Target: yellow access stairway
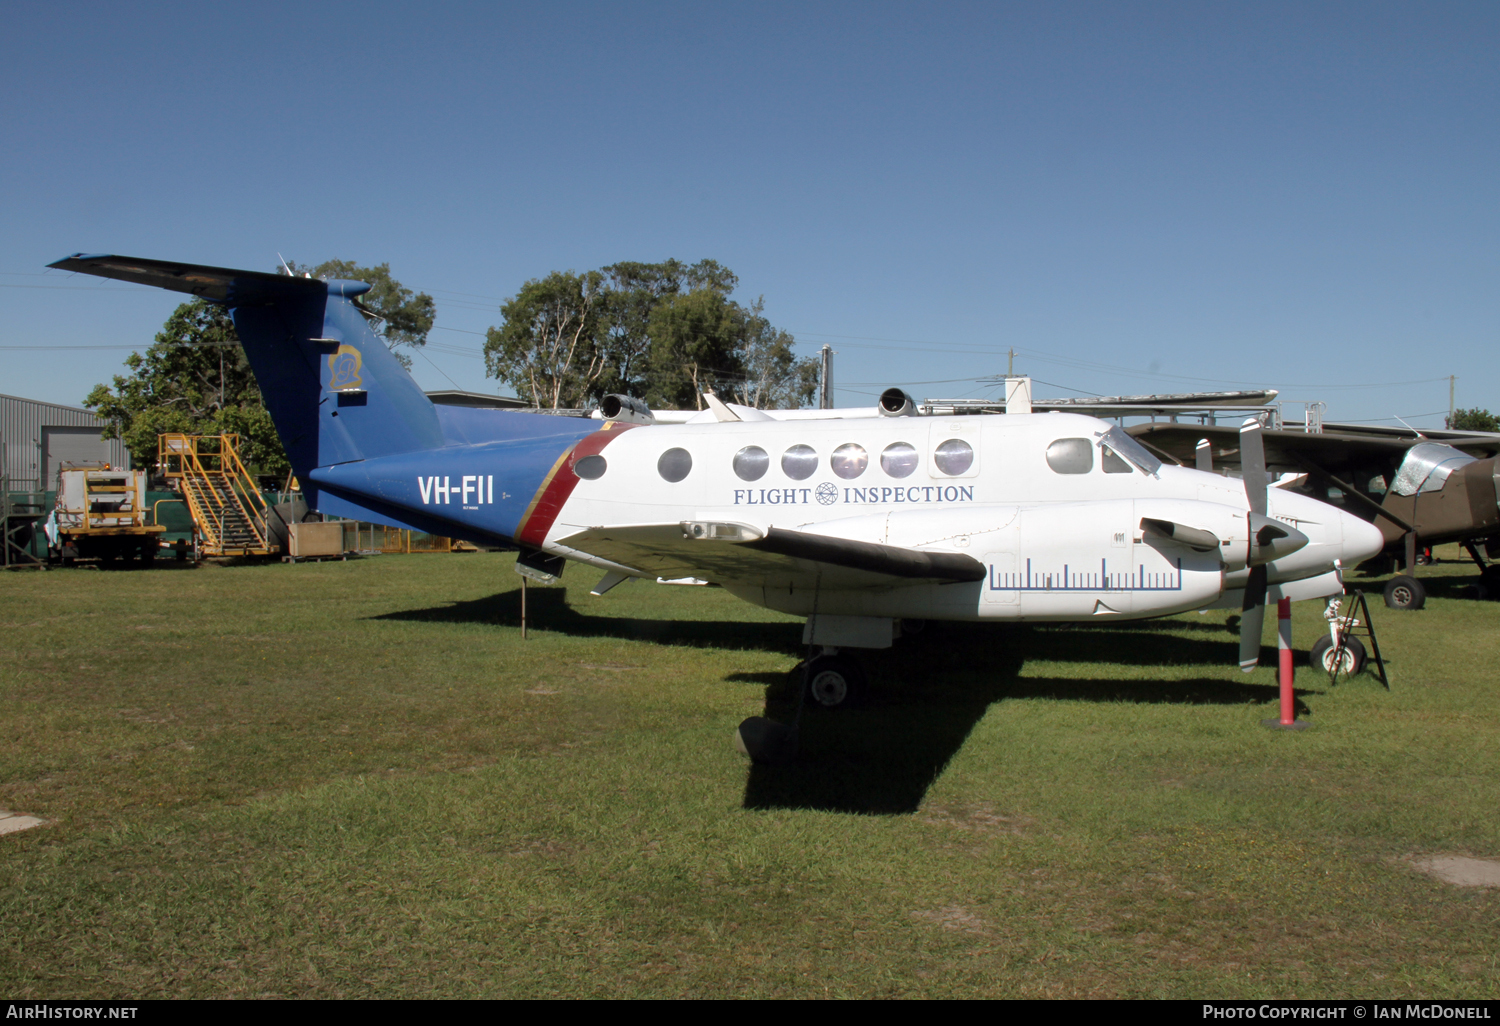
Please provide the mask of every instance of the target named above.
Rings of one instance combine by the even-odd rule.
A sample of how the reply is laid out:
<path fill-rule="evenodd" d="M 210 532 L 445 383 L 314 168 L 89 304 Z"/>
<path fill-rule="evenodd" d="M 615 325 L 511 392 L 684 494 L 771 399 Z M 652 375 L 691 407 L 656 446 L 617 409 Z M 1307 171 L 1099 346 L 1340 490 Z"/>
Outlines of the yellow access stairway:
<path fill-rule="evenodd" d="M 195 435 L 171 433 L 159 435 L 159 466 L 169 479 L 176 479 L 197 530 L 200 552 L 206 556 L 269 555 L 274 551 L 268 527 L 268 507 L 254 479 L 248 473 L 237 455 L 237 434 Z"/>

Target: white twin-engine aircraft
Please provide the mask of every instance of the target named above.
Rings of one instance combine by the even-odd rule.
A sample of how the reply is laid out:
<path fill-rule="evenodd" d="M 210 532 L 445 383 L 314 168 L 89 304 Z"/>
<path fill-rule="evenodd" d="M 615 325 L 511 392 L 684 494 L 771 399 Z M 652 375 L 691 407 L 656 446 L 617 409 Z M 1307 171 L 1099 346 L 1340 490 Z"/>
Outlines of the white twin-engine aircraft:
<path fill-rule="evenodd" d="M 370 330 L 357 298 L 370 286 L 122 257 L 79 254 L 51 266 L 191 293 L 227 305 L 309 505 L 321 512 L 520 548 L 519 572 L 551 580 L 569 559 L 603 570 L 598 596 L 628 578 L 714 583 L 748 602 L 807 617 L 803 640 L 819 652 L 806 668 L 808 699 L 837 707 L 860 685 L 863 674 L 844 650 L 889 648 L 905 620 L 1081 621 L 1142 619 L 1206 608 L 1242 608 L 1241 666 L 1257 665 L 1266 600 L 1322 598 L 1342 591 L 1339 570 L 1379 553 L 1383 536 L 1365 521 L 1305 496 L 1267 486 L 1258 422 L 1242 429 L 1243 482 L 1163 462 L 1115 425 L 1084 415 L 917 416 L 909 398 L 894 389 L 869 411 L 761 411 L 708 398 L 708 411 L 658 418 L 637 401 L 609 396 L 598 420 L 433 405 Z"/>

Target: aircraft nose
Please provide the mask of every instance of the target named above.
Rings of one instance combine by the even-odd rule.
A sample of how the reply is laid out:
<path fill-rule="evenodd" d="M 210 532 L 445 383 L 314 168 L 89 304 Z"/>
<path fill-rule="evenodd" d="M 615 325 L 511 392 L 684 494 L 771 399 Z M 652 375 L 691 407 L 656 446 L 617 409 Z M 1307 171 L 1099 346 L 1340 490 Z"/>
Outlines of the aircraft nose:
<path fill-rule="evenodd" d="M 1377 555 L 1384 547 L 1384 539 L 1382 533 L 1375 525 L 1349 513 L 1340 510 L 1340 518 L 1343 537 L 1341 563 L 1345 568 L 1351 569 L 1360 563 Z"/>

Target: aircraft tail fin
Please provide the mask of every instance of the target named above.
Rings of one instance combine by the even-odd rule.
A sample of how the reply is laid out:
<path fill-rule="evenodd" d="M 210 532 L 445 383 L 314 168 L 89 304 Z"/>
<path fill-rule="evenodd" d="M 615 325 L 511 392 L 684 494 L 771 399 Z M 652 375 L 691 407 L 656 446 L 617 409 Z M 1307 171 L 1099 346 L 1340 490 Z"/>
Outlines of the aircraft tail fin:
<path fill-rule="evenodd" d="M 443 446 L 444 436 L 433 404 L 372 329 L 354 299 L 371 288 L 366 282 L 328 281 L 277 274 L 108 255 L 77 254 L 48 266 L 192 294 L 228 306 L 265 402 L 293 468 L 308 490 L 313 468 Z M 308 494 L 308 502 L 316 508 L 316 494 Z"/>

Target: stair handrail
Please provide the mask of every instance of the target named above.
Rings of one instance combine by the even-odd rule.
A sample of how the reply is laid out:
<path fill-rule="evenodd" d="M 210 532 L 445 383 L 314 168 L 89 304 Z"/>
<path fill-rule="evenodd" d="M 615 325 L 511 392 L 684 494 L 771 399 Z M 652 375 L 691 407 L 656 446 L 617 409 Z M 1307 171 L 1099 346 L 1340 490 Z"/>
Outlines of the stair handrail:
<path fill-rule="evenodd" d="M 221 465 L 226 454 L 234 469 L 225 468 L 224 474 L 229 484 L 229 490 L 246 522 L 258 542 L 258 548 L 269 551 L 269 544 L 266 536 L 269 529 L 268 518 L 269 514 L 268 505 L 238 456 L 237 449 L 238 435 L 221 435 Z"/>
<path fill-rule="evenodd" d="M 205 549 L 223 553 L 225 544 L 223 519 L 226 505 L 231 503 L 257 544 L 243 547 L 269 552 L 268 531 L 268 506 L 237 454 L 238 434 L 190 435 L 183 433 L 165 433 L 159 436 L 159 465 L 165 476 L 182 478 L 182 491 L 194 521 L 206 537 Z M 216 439 L 216 451 L 202 451 L 199 445 L 208 439 Z M 215 476 L 222 480 L 227 499 L 210 482 Z M 218 469 L 210 470 L 205 464 L 205 458 L 218 458 Z"/>

